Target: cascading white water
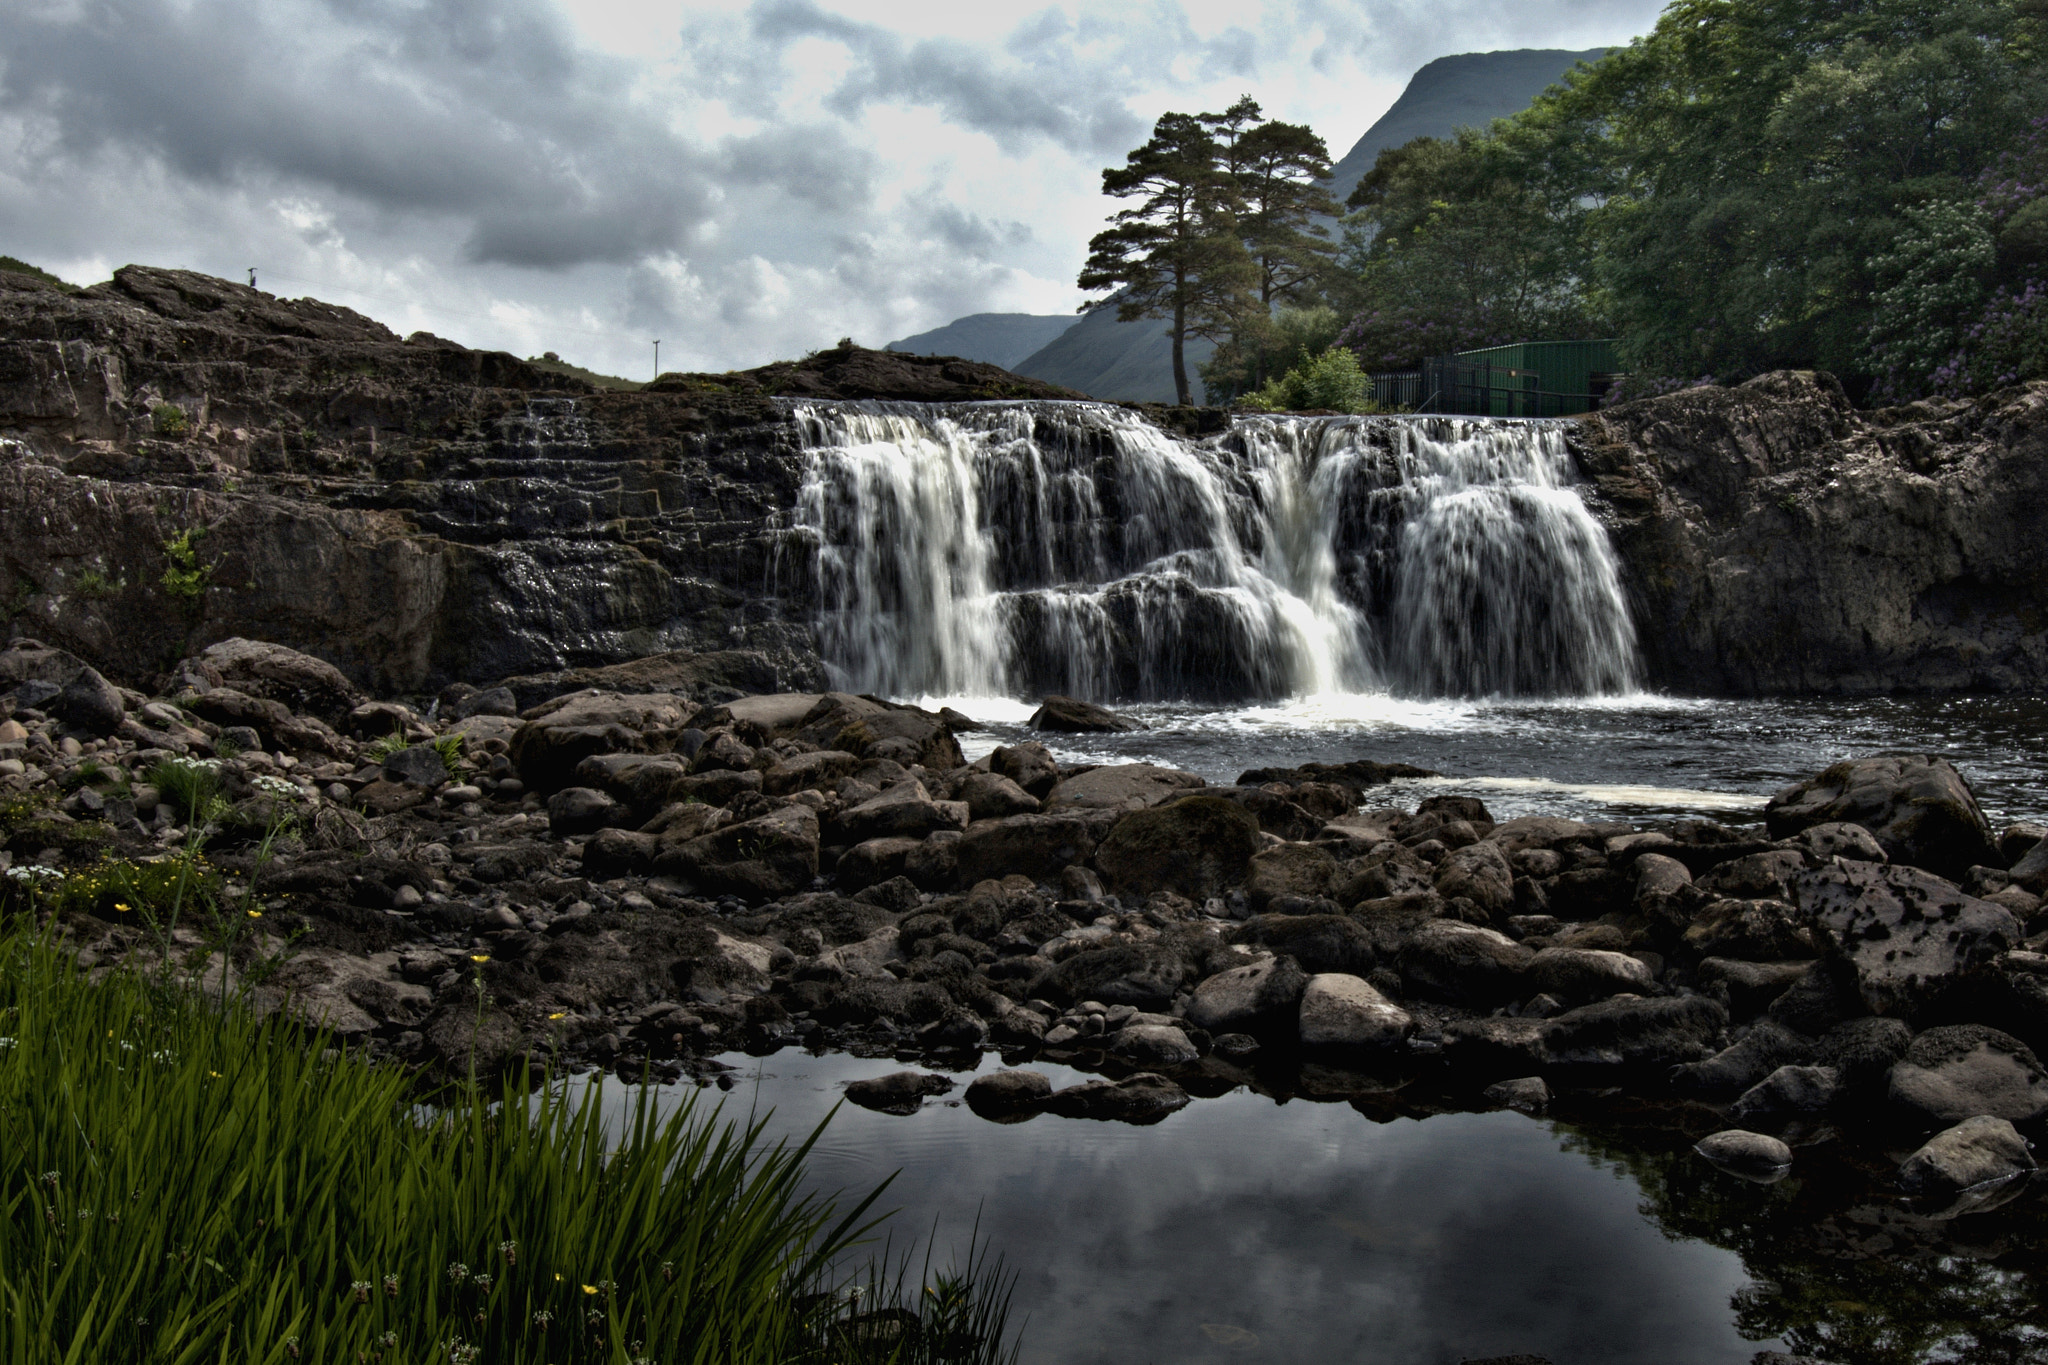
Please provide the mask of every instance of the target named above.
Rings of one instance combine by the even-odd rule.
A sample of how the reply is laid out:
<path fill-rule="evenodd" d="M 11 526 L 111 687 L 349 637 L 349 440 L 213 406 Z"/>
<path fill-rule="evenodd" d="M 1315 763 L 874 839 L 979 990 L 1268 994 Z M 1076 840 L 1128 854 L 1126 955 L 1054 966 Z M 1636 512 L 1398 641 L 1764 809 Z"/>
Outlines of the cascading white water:
<path fill-rule="evenodd" d="M 1455 419 L 1242 419 L 1221 437 L 1184 441 L 1121 409 L 1089 404 L 794 405 L 808 464 L 795 519 L 812 552 L 822 651 L 847 685 L 896 694 L 994 695 L 1060 691 L 1088 697 L 1240 700 L 1393 688 L 1421 695 L 1580 695 L 1627 690 L 1633 682 L 1633 638 L 1607 537 L 1570 487 L 1571 461 L 1558 425 Z"/>

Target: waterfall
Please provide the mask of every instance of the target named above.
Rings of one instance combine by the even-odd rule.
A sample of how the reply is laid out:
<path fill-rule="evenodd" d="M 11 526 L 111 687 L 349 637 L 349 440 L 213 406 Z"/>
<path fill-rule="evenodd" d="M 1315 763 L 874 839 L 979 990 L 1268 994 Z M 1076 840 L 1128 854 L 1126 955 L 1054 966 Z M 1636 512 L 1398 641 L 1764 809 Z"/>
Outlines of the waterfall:
<path fill-rule="evenodd" d="M 1578 497 L 1562 424 L 1445 418 L 1241 418 L 1218 437 L 1183 440 L 1118 407 L 1078 404 L 797 404 L 789 406 L 806 465 L 794 521 L 811 554 L 821 651 L 843 685 L 891 694 L 1020 695 L 1057 691 L 1097 699 L 1256 700 L 1303 694 L 1390 690 L 1421 696 L 1571 696 L 1628 691 L 1635 681 L 1633 636 L 1607 536 Z"/>

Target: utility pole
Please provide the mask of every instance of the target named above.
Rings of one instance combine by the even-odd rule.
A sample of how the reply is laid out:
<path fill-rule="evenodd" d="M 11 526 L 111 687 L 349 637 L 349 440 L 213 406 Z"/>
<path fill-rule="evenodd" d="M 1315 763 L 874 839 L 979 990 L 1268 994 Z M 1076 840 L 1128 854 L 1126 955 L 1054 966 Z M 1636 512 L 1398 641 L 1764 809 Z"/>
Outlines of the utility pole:
<path fill-rule="evenodd" d="M 654 348 L 654 378 L 658 379 L 660 375 L 659 356 L 659 348 L 661 343 L 659 339 L 654 339 L 652 344 Z"/>

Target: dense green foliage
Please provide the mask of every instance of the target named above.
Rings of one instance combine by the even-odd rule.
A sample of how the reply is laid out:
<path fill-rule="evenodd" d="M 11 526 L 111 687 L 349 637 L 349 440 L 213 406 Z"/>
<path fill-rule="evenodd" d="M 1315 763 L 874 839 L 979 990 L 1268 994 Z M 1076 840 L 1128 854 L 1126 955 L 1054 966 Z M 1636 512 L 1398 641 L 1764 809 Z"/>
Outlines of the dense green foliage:
<path fill-rule="evenodd" d="M 2048 240 L 2048 126 L 2034 117 L 2048 105 L 2048 4 L 2031 0 L 1674 0 L 1650 35 L 1569 76 L 1519 116 L 1450 140 L 1422 140 L 1387 152 L 1353 197 L 1347 253 L 1352 321 L 1345 338 L 1372 365 L 1404 364 L 1431 353 L 1510 340 L 1615 334 L 1635 375 L 1737 380 L 1774 367 L 1823 367 L 1878 397 L 1987 387 L 2048 372 L 2041 283 Z"/>
<path fill-rule="evenodd" d="M 957 1275 L 920 1276 L 912 1312 L 899 1274 L 871 1278 L 865 1298 L 846 1295 L 832 1267 L 870 1225 L 871 1195 L 843 1212 L 799 1190 L 806 1143 L 764 1147 L 761 1127 L 739 1128 L 689 1102 L 664 1114 L 648 1088 L 610 1106 L 598 1086 L 468 1088 L 421 1107 L 404 1072 L 321 1046 L 282 1021 L 261 1022 L 151 973 L 118 971 L 95 983 L 50 943 L 14 933 L 0 943 L 0 1358 L 13 1365 L 80 1361 L 435 1362 L 985 1361 L 1001 1359 L 1003 1297 L 985 1261 Z"/>
<path fill-rule="evenodd" d="M 1114 291 L 1120 319 L 1167 318 L 1178 402 L 1190 401 L 1184 349 L 1189 336 L 1218 340 L 1221 352 L 1204 379 L 1232 384 L 1256 383 L 1272 370 L 1276 357 L 1271 312 L 1275 305 L 1318 295 L 1332 250 L 1320 219 L 1336 209 L 1320 182 L 1331 172 L 1323 141 L 1304 126 L 1264 120 L 1258 105 L 1247 97 L 1220 114 L 1163 114 L 1147 143 L 1128 154 L 1126 165 L 1103 170 L 1104 193 L 1134 203 L 1113 215 L 1112 226 L 1094 238 L 1078 284 L 1090 292 Z"/>
<path fill-rule="evenodd" d="M 50 284 L 68 289 L 72 287 L 56 275 L 26 262 L 10 256 L 0 255 L 0 271 L 10 272 L 29 276 Z"/>

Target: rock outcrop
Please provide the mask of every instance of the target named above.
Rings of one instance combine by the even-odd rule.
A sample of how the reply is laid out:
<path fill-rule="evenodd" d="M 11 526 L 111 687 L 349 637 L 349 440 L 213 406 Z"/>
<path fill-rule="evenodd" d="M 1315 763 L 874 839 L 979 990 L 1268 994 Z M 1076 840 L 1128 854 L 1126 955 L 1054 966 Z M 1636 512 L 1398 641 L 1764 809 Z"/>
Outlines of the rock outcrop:
<path fill-rule="evenodd" d="M 1736 388 L 1704 387 L 1626 404 L 1579 420 L 1575 452 L 1597 491 L 1620 556 L 1651 684 L 1709 696 L 1904 690 L 2038 691 L 2048 686 L 2048 545 L 2037 529 L 2048 522 L 2048 383 L 2038 382 L 1975 402 L 1935 400 L 1873 412 L 1856 411 L 1830 376 L 1789 372 L 1764 375 Z"/>

